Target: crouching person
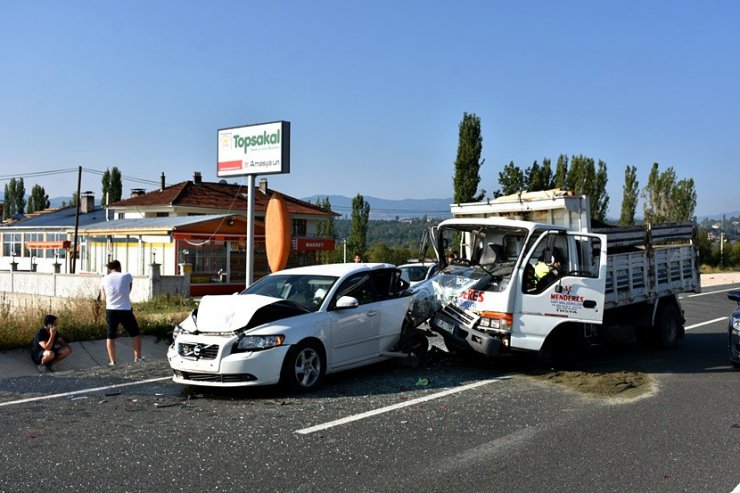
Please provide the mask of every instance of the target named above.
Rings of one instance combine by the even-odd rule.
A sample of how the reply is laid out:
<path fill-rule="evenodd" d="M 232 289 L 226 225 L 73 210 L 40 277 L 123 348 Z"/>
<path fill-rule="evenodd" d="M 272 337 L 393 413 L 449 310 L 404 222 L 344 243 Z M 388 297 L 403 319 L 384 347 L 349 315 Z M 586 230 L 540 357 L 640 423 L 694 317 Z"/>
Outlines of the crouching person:
<path fill-rule="evenodd" d="M 42 373 L 46 373 L 50 371 L 49 365 L 62 360 L 67 357 L 72 353 L 72 349 L 62 337 L 58 334 L 58 318 L 53 315 L 47 315 L 44 320 L 44 327 L 37 331 L 32 345 L 31 356 L 33 360 L 37 365 L 38 370 Z"/>

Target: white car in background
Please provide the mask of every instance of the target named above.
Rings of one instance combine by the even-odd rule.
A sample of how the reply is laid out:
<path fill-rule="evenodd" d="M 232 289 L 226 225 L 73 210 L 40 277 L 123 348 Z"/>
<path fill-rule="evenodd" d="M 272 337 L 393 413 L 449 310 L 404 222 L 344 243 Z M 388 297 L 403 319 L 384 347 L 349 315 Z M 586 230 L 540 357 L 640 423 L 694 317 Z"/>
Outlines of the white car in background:
<path fill-rule="evenodd" d="M 197 309 L 175 329 L 175 337 L 166 357 L 174 373 L 173 382 L 191 385 L 227 387 L 274 384 L 280 382 L 298 390 L 307 391 L 317 388 L 325 374 L 375 363 L 389 358 L 413 355 L 421 359 L 429 346 L 423 333 L 404 324 L 411 299 L 408 282 L 402 279 L 400 270 L 389 264 L 349 264 L 309 266 L 280 271 L 262 278 L 240 294 L 203 297 Z"/>
<path fill-rule="evenodd" d="M 408 278 L 412 287 L 430 278 L 435 275 L 437 271 L 437 267 L 436 263 L 429 261 L 431 262 L 417 263 L 411 263 L 398 266 L 401 271 L 407 274 Z"/>

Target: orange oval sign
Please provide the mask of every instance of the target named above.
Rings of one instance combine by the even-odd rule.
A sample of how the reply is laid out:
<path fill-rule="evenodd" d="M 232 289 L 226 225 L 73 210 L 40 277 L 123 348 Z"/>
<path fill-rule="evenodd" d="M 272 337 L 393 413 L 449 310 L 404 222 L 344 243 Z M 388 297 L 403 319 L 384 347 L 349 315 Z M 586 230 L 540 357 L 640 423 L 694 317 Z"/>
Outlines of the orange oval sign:
<path fill-rule="evenodd" d="M 265 230 L 266 254 L 271 273 L 284 269 L 287 264 L 291 245 L 291 226 L 290 215 L 287 208 L 287 204 L 280 194 L 274 193 L 270 199 L 267 206 L 265 218 Z"/>

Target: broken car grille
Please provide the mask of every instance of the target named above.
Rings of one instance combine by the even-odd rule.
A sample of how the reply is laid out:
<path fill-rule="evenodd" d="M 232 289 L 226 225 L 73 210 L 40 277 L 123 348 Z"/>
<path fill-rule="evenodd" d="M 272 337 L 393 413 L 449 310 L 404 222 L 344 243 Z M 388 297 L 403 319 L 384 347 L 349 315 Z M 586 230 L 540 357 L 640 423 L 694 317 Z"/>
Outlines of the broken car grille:
<path fill-rule="evenodd" d="M 184 357 L 203 359 L 214 359 L 217 357 L 219 350 L 219 346 L 215 345 L 184 343 L 180 343 L 178 346 L 178 354 Z"/>

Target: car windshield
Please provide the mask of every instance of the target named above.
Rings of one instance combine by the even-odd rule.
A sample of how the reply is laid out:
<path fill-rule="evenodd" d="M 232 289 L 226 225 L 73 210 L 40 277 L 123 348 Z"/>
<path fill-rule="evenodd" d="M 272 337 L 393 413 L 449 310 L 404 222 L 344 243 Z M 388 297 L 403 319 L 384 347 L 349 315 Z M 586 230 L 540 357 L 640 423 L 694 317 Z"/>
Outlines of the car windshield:
<path fill-rule="evenodd" d="M 408 274 L 410 282 L 414 282 L 423 281 L 426 277 L 427 273 L 429 269 L 429 266 L 423 266 L 406 266 L 400 267 L 400 270 L 404 271 Z"/>
<path fill-rule="evenodd" d="M 329 276 L 305 274 L 281 274 L 277 273 L 262 278 L 246 289 L 240 294 L 254 294 L 278 298 L 293 302 L 303 306 L 311 311 L 317 311 L 323 302 L 327 294 L 338 278 L 334 276 Z"/>

